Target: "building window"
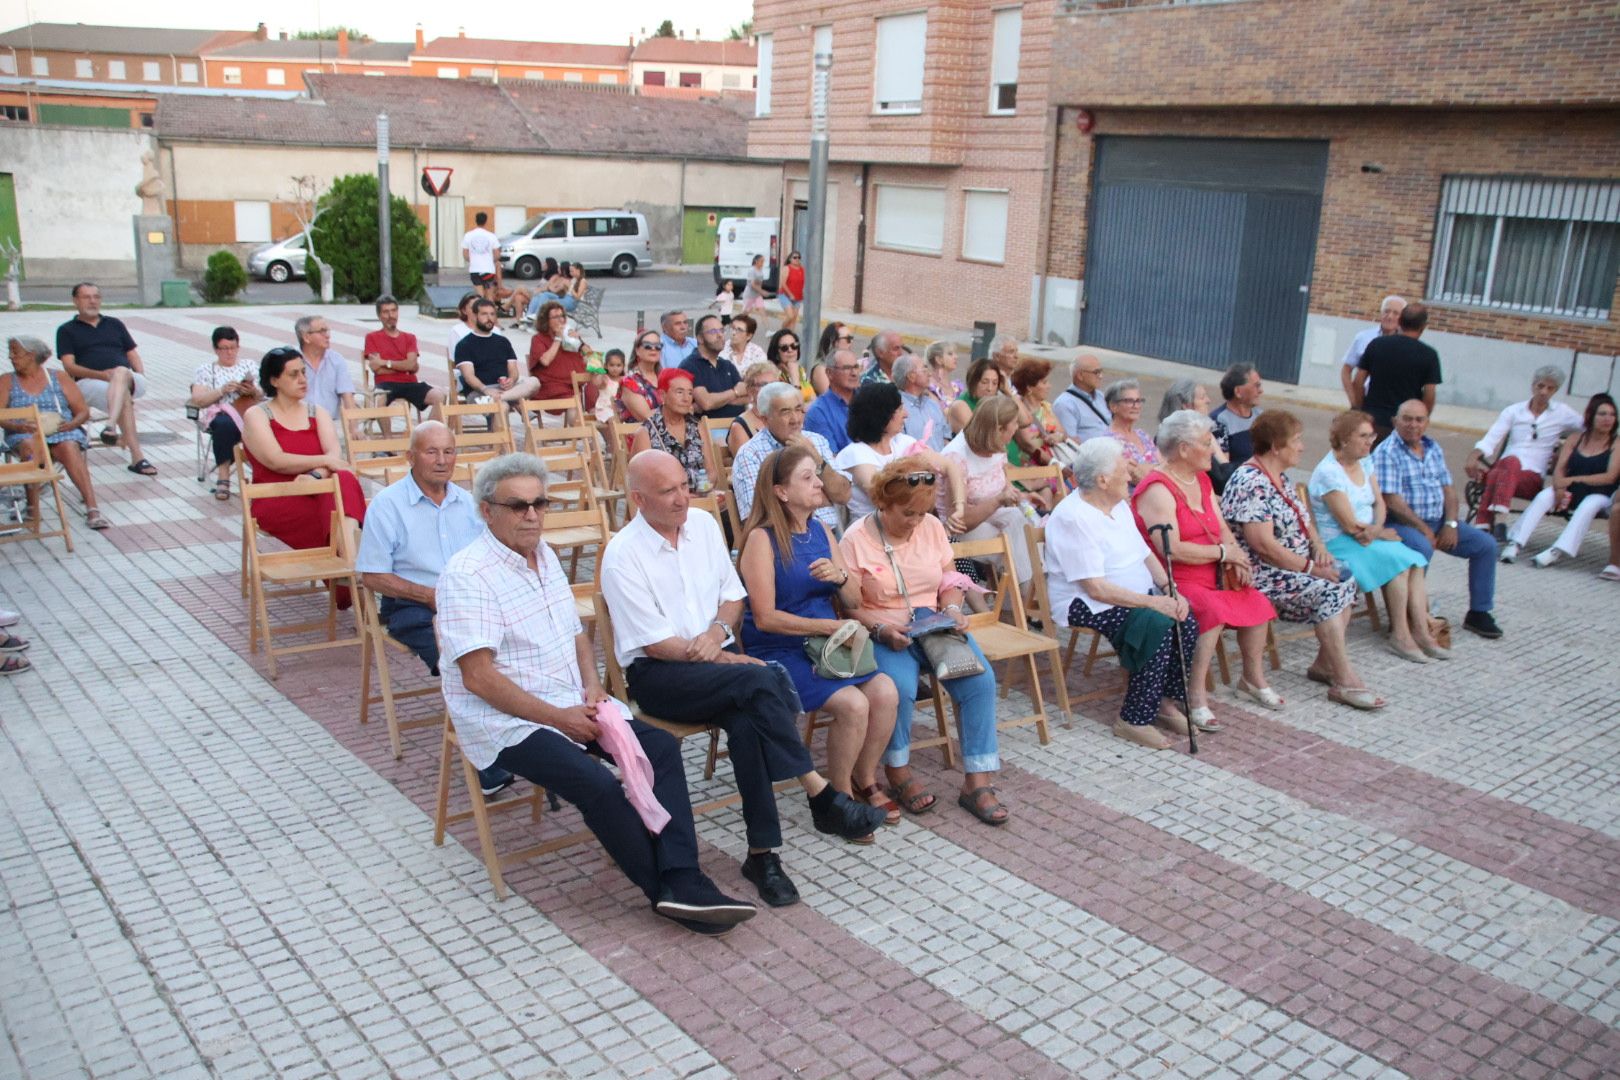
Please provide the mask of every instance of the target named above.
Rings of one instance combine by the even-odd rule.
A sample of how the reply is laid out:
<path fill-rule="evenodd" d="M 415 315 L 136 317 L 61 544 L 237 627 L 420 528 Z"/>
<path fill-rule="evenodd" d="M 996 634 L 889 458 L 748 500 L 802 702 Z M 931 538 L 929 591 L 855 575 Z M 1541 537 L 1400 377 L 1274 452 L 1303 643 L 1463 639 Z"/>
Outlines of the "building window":
<path fill-rule="evenodd" d="M 161 77 L 161 71 L 159 62 L 153 61 L 148 61 L 142 63 L 142 75 L 143 81 L 152 82 L 160 81 Z"/>
<path fill-rule="evenodd" d="M 22 122 L 28 122 L 30 118 L 28 106 L 0 105 L 0 120 Z"/>
<path fill-rule="evenodd" d="M 678 78 L 678 83 L 680 87 L 689 88 L 702 88 L 702 76 L 701 72 L 680 72 Z"/>
<path fill-rule="evenodd" d="M 660 70 L 656 71 L 652 70 L 644 70 L 643 73 L 642 85 L 651 86 L 665 86 L 665 72 Z"/>
<path fill-rule="evenodd" d="M 564 72 L 564 81 L 568 83 L 581 83 L 584 81 L 582 72 Z"/>
<path fill-rule="evenodd" d="M 1000 264 L 1005 261 L 1005 247 L 1010 193 L 1004 190 L 968 190 L 964 191 L 962 254 L 963 259 L 981 262 Z"/>
<path fill-rule="evenodd" d="M 773 52 L 773 34 L 762 34 L 757 37 L 756 107 L 756 116 L 768 116 L 771 111 L 771 84 Z"/>
<path fill-rule="evenodd" d="M 236 201 L 234 205 L 235 215 L 235 239 L 237 243 L 256 243 L 267 242 L 272 239 L 270 229 L 270 204 L 266 201 Z"/>
<path fill-rule="evenodd" d="M 499 236 L 506 236 L 518 231 L 528 216 L 525 206 L 495 206 L 494 211 L 494 224 L 493 231 Z"/>
<path fill-rule="evenodd" d="M 1021 8 L 1007 8 L 993 13 L 989 110 L 992 114 L 1012 114 L 1016 108 L 1019 58 L 1022 22 Z"/>
<path fill-rule="evenodd" d="M 877 246 L 912 252 L 941 254 L 943 246 L 946 193 L 944 189 L 884 184 L 877 184 L 876 189 L 876 226 L 874 240 Z"/>
<path fill-rule="evenodd" d="M 472 67 L 469 72 L 469 77 L 493 80 L 498 79 L 498 72 L 496 68 L 490 67 Z"/>
<path fill-rule="evenodd" d="M 179 81 L 183 83 L 195 83 L 199 81 L 199 74 L 198 65 L 193 62 L 183 62 L 180 66 L 180 72 Z"/>
<path fill-rule="evenodd" d="M 274 86 L 284 86 L 286 82 L 285 70 L 281 68 L 273 68 L 266 68 L 266 79 L 267 85 Z"/>
<path fill-rule="evenodd" d="M 540 70 L 528 69 L 523 72 L 523 77 L 527 80 L 543 81 L 545 78 L 545 73 Z"/>
<path fill-rule="evenodd" d="M 143 128 L 151 128 L 155 126 L 155 114 L 151 112 L 141 112 L 139 115 L 140 126 Z"/>
<path fill-rule="evenodd" d="M 108 61 L 108 78 L 114 80 L 125 80 L 127 77 L 125 61 L 119 60 Z"/>
<path fill-rule="evenodd" d="M 50 73 L 48 57 L 36 56 L 31 57 L 31 72 L 34 77 L 48 77 Z"/>
<path fill-rule="evenodd" d="M 0 74 L 11 76 L 15 76 L 17 71 L 16 62 L 14 53 L 7 52 L 5 53 L 0 53 Z"/>
<path fill-rule="evenodd" d="M 617 73 L 610 73 L 599 73 L 597 77 L 598 83 L 602 84 L 617 85 L 619 81 Z"/>
<path fill-rule="evenodd" d="M 922 107 L 927 20 L 925 12 L 877 18 L 874 108 L 877 113 L 902 114 L 920 113 Z"/>
<path fill-rule="evenodd" d="M 94 78 L 94 66 L 92 60 L 88 59 L 75 59 L 75 78 L 90 79 Z"/>
<path fill-rule="evenodd" d="M 739 73 L 722 73 L 721 82 L 722 89 L 741 89 L 741 77 Z"/>
<path fill-rule="evenodd" d="M 439 67 L 437 70 L 437 77 L 443 79 L 457 79 L 460 75 L 460 71 L 458 67 Z"/>
<path fill-rule="evenodd" d="M 242 71 L 240 67 L 230 66 L 222 68 L 222 79 L 224 84 L 229 85 L 241 85 L 242 81 Z"/>
<path fill-rule="evenodd" d="M 1532 313 L 1609 320 L 1620 264 L 1620 182 L 1608 181 L 1465 177 L 1449 177 L 1444 181 L 1429 292 L 1437 301 Z"/>

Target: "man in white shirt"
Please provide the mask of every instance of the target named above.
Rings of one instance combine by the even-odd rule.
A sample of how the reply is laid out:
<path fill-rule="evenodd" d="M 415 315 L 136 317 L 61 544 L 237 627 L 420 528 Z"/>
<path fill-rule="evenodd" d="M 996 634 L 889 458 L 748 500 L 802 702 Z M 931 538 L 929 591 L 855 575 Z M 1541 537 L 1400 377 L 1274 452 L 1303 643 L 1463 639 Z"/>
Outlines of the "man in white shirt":
<path fill-rule="evenodd" d="M 1385 296 L 1380 307 L 1379 322 L 1356 335 L 1343 358 L 1341 368 L 1341 384 L 1351 408 L 1361 409 L 1365 388 L 1358 389 L 1355 384 L 1355 377 L 1361 358 L 1369 343 L 1379 337 L 1398 332 L 1400 315 L 1406 306 L 1405 298 L 1395 295 Z"/>
<path fill-rule="evenodd" d="M 1564 382 L 1564 373 L 1557 367 L 1545 366 L 1534 371 L 1531 398 L 1507 407 L 1470 452 L 1464 466 L 1469 477 L 1486 485 L 1475 516 L 1475 524 L 1498 533 L 1498 540 L 1505 540 L 1505 523 L 1497 523 L 1497 515 L 1509 513 L 1513 498 L 1533 498 L 1538 492 L 1561 438 L 1582 428 L 1582 415 L 1568 405 L 1552 400 Z M 1494 464 L 1486 465 L 1485 457 L 1501 450 Z"/>
<path fill-rule="evenodd" d="M 544 463 L 529 454 L 509 454 L 488 462 L 476 475 L 473 494 L 486 526 L 476 539 L 448 560 L 435 588 L 444 667 L 443 692 L 463 753 L 476 768 L 499 764 L 575 804 L 606 851 L 653 904 L 654 912 L 698 933 L 720 934 L 756 914 L 755 906 L 723 895 L 699 869 L 696 836 L 678 740 L 630 717 L 628 708 L 608 697 L 599 682 L 592 636 L 584 632 L 575 610 L 573 592 L 556 556 L 541 540 L 547 504 Z M 650 793 L 645 774 L 604 748 L 611 743 L 633 758 L 636 744 L 651 772 Z M 621 782 L 600 763 L 614 760 L 626 778 Z M 604 703 L 619 711 L 616 718 L 598 711 Z"/>
<path fill-rule="evenodd" d="M 774 850 L 783 843 L 772 783 L 796 778 L 807 793 L 816 830 L 853 840 L 870 835 L 884 821 L 885 813 L 833 789 L 816 771 L 796 729 L 801 703 L 786 670 L 727 649 L 733 643 L 746 595 L 717 522 L 707 513 L 690 514 L 686 472 L 677 459 L 663 451 L 647 450 L 630 459 L 626 487 L 638 515 L 610 541 L 601 557 L 601 589 L 613 621 L 613 648 L 624 671 L 630 697 L 649 714 L 674 723 L 716 725 L 725 731 L 747 831 L 748 854 L 741 871 L 771 907 L 787 906 L 800 898 Z"/>
<path fill-rule="evenodd" d="M 1100 359 L 1093 354 L 1081 354 L 1074 359 L 1071 374 L 1072 384 L 1051 403 L 1055 414 L 1069 436 L 1079 442 L 1107 434 L 1111 423 L 1111 415 L 1100 389 L 1103 369 Z"/>
<path fill-rule="evenodd" d="M 468 269 L 473 288 L 481 296 L 493 301 L 497 299 L 495 291 L 500 282 L 499 260 L 500 248 L 498 237 L 486 228 L 488 215 L 481 211 L 475 214 L 475 228 L 465 233 L 461 244 L 463 257 Z"/>
<path fill-rule="evenodd" d="M 825 438 L 817 433 L 804 430 L 805 407 L 800 389 L 783 382 L 774 382 L 762 388 L 757 394 L 756 409 L 765 419 L 765 426 L 737 451 L 732 470 L 732 489 L 741 519 L 746 521 L 752 509 L 757 478 L 764 459 L 774 452 L 794 443 L 808 444 L 818 458 L 818 472 L 823 482 L 827 505 L 816 510 L 814 516 L 838 535 L 841 525 L 837 507 L 848 502 L 851 491 L 850 480 L 835 469 L 827 467 L 835 455 Z"/>

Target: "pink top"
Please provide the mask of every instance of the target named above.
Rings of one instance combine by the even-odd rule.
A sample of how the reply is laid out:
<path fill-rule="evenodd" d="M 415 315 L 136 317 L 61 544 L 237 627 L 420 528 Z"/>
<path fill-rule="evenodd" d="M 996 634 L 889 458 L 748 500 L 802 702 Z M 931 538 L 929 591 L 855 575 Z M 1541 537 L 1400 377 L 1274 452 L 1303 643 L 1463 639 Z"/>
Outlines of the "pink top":
<path fill-rule="evenodd" d="M 929 515 L 922 518 L 909 538 L 893 547 L 893 564 L 898 566 L 906 587 L 906 596 L 902 598 L 896 583 L 893 565 L 875 528 L 876 514 L 862 519 L 848 529 L 840 545 L 846 563 L 860 578 L 863 606 L 878 611 L 890 612 L 909 620 L 915 608 L 938 608 L 938 597 L 945 574 L 954 570 L 954 560 L 945 528 L 938 518 Z"/>

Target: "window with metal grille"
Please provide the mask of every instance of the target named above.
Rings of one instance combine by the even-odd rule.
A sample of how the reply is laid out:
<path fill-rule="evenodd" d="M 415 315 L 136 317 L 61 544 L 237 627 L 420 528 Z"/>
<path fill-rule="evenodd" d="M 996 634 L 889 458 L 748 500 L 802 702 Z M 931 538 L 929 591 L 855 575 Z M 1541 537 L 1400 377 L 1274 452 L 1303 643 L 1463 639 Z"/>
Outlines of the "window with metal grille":
<path fill-rule="evenodd" d="M 0 120 L 26 122 L 30 119 L 29 110 L 27 106 L 5 105 L 0 105 Z"/>
<path fill-rule="evenodd" d="M 1447 177 L 1443 183 L 1429 293 L 1437 301 L 1532 313 L 1609 320 L 1620 264 L 1620 181 L 1471 177 Z"/>

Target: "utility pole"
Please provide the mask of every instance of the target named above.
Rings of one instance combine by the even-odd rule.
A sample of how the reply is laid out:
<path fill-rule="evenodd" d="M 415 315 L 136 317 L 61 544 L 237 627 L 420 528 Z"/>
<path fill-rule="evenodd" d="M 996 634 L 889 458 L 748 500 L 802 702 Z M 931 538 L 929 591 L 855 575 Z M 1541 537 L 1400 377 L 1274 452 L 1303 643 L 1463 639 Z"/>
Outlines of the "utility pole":
<path fill-rule="evenodd" d="M 391 239 L 391 205 L 389 183 L 389 122 L 386 112 L 377 116 L 376 127 L 379 199 L 378 206 L 378 226 L 380 281 L 380 295 L 392 294 Z"/>
<path fill-rule="evenodd" d="M 826 214 L 827 178 L 829 151 L 828 120 L 828 89 L 832 57 L 830 51 L 818 51 L 814 58 L 814 78 L 812 92 L 812 123 L 809 165 L 808 232 L 806 250 L 802 253 L 806 264 L 803 335 L 805 354 L 815 348 L 820 338 L 820 325 L 825 269 L 822 263 Z"/>

